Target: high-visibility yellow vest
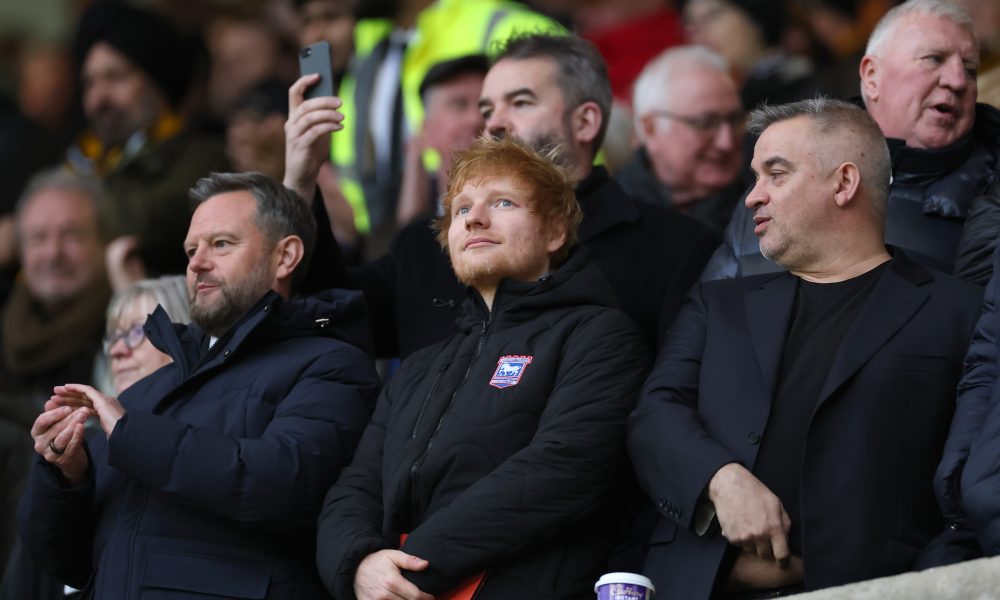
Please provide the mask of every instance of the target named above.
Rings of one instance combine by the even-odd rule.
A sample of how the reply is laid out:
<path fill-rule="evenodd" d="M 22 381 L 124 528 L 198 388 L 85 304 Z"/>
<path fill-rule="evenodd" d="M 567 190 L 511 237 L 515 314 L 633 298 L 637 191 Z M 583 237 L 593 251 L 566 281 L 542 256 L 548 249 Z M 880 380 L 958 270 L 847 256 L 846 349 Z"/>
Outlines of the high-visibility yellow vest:
<path fill-rule="evenodd" d="M 515 34 L 565 32 L 558 23 L 517 3 L 504 0 L 439 0 L 418 14 L 414 33 L 403 54 L 401 70 L 401 87 L 403 116 L 408 131 L 417 131 L 423 119 L 423 107 L 419 93 L 419 86 L 429 69 L 437 63 L 467 55 L 495 51 L 500 43 Z M 361 234 L 368 234 L 372 228 L 359 166 L 359 157 L 367 131 L 366 125 L 356 121 L 359 106 L 370 103 L 372 90 L 363 90 L 358 87 L 357 71 L 378 45 L 391 34 L 394 25 L 385 19 L 366 19 L 358 22 L 355 28 L 355 56 L 340 86 L 340 96 L 343 100 L 344 128 L 331 136 L 331 159 L 337 170 L 342 192 L 354 210 L 355 226 Z"/>

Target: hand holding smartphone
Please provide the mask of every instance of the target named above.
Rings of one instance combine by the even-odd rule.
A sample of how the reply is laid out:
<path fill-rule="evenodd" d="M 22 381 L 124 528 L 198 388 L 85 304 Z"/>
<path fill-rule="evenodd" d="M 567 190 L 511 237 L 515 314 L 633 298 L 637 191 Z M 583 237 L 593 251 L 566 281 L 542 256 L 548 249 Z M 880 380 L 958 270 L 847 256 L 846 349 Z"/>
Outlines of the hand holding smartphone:
<path fill-rule="evenodd" d="M 320 75 L 319 81 L 305 90 L 304 96 L 306 100 L 318 97 L 334 95 L 334 84 L 332 70 L 331 50 L 328 42 L 322 41 L 300 49 L 299 54 L 300 75 L 306 75 L 316 73 Z"/>

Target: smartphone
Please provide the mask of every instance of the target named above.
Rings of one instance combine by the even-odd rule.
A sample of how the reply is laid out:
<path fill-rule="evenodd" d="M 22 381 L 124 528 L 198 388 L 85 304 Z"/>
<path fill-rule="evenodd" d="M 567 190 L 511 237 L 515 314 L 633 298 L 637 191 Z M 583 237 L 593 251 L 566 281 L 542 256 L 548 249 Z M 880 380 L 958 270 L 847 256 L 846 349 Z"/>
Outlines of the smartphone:
<path fill-rule="evenodd" d="M 305 90 L 305 99 L 311 99 L 317 97 L 334 96 L 334 84 L 332 72 L 331 53 L 329 43 L 322 41 L 300 49 L 299 56 L 300 76 L 319 72 L 320 76 L 319 81 Z"/>

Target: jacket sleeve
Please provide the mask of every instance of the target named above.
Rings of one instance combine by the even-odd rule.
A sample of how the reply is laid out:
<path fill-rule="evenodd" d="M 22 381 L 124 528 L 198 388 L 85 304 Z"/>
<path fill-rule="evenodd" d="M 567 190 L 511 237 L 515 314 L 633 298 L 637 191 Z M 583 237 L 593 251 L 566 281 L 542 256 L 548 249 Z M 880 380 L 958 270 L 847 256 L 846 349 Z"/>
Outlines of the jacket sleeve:
<path fill-rule="evenodd" d="M 397 542 L 384 539 L 382 532 L 383 511 L 382 470 L 385 433 L 391 411 L 392 383 L 382 390 L 371 422 L 365 430 L 352 462 L 343 471 L 337 482 L 327 493 L 318 521 L 317 564 L 323 582 L 334 597 L 346 599 L 354 598 L 353 581 L 358 564 L 369 554 L 384 549 L 397 547 Z"/>
<path fill-rule="evenodd" d="M 1000 177 L 993 182 L 984 194 L 973 200 L 956 253 L 954 272 L 956 276 L 980 285 L 985 285 L 990 278 L 995 262 L 991 258 L 997 245 L 998 235 L 1000 231 Z"/>
<path fill-rule="evenodd" d="M 946 518 L 950 520 L 960 519 L 964 512 L 960 504 L 961 494 L 959 488 L 963 467 L 968 457 L 973 442 L 983 429 L 984 422 L 991 410 L 991 401 L 996 383 L 998 354 L 997 337 L 999 323 L 995 298 L 1000 288 L 1000 282 L 994 277 L 990 281 L 986 289 L 982 313 L 975 327 L 969 349 L 965 358 L 963 375 L 959 383 L 955 412 L 939 466 L 935 476 L 935 489 L 939 504 Z M 1000 259 L 1000 255 L 994 254 L 994 262 Z"/>
<path fill-rule="evenodd" d="M 307 529 L 313 527 L 324 495 L 350 457 L 367 421 L 378 380 L 370 359 L 361 351 L 346 344 L 307 365 L 285 397 L 274 401 L 272 417 L 259 438 L 238 438 L 161 415 L 128 410 L 115 427 L 108 441 L 108 463 L 144 484 L 194 506 L 246 526 L 270 529 Z"/>
<path fill-rule="evenodd" d="M 965 371 L 959 385 L 956 412 L 935 481 L 939 501 L 946 516 L 954 519 L 966 515 L 975 530 L 981 546 L 988 555 L 1000 554 L 1000 504 L 996 501 L 1000 490 L 1000 469 L 996 466 L 1000 455 L 1000 402 L 997 402 L 998 336 L 1000 321 L 997 310 L 997 295 L 1000 290 L 1000 278 L 993 276 L 987 286 L 982 314 L 976 326 L 965 362 Z M 994 274 L 1000 259 L 1000 249 L 994 255 Z"/>
<path fill-rule="evenodd" d="M 649 361 L 645 346 L 633 324 L 622 313 L 607 311 L 580 327 L 566 339 L 557 378 L 531 442 L 459 495 L 451 504 L 437 511 L 411 532 L 402 550 L 430 561 L 427 570 L 403 573 L 405 577 L 429 594 L 447 588 L 461 578 L 487 568 L 490 563 L 548 537 L 601 506 L 624 462 L 624 422 L 635 403 Z"/>
<path fill-rule="evenodd" d="M 17 524 L 22 541 L 39 566 L 61 581 L 79 588 L 83 588 L 93 570 L 91 548 L 96 517 L 94 512 L 95 476 L 93 465 L 89 467 L 85 480 L 81 485 L 72 487 L 65 485 L 58 470 L 36 454 L 27 487 L 17 508 Z"/>
<path fill-rule="evenodd" d="M 698 501 L 711 478 L 720 467 L 739 460 L 707 432 L 698 412 L 698 390 L 708 314 L 701 286 L 697 286 L 666 338 L 655 365 L 642 391 L 638 405 L 628 421 L 628 447 L 639 483 L 647 491 L 660 513 L 672 519 L 682 527 L 694 529 L 692 521 Z"/>

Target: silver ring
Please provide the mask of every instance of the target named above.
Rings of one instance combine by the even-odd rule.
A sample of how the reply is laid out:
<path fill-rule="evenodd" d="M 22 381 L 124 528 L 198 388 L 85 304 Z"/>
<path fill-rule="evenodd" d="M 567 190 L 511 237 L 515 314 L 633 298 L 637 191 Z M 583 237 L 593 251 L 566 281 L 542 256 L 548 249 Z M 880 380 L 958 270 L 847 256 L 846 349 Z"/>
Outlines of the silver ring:
<path fill-rule="evenodd" d="M 61 449 L 57 448 L 54 442 L 54 439 L 51 439 L 48 444 L 51 451 L 58 455 L 62 455 L 65 451 L 65 449 Z"/>

